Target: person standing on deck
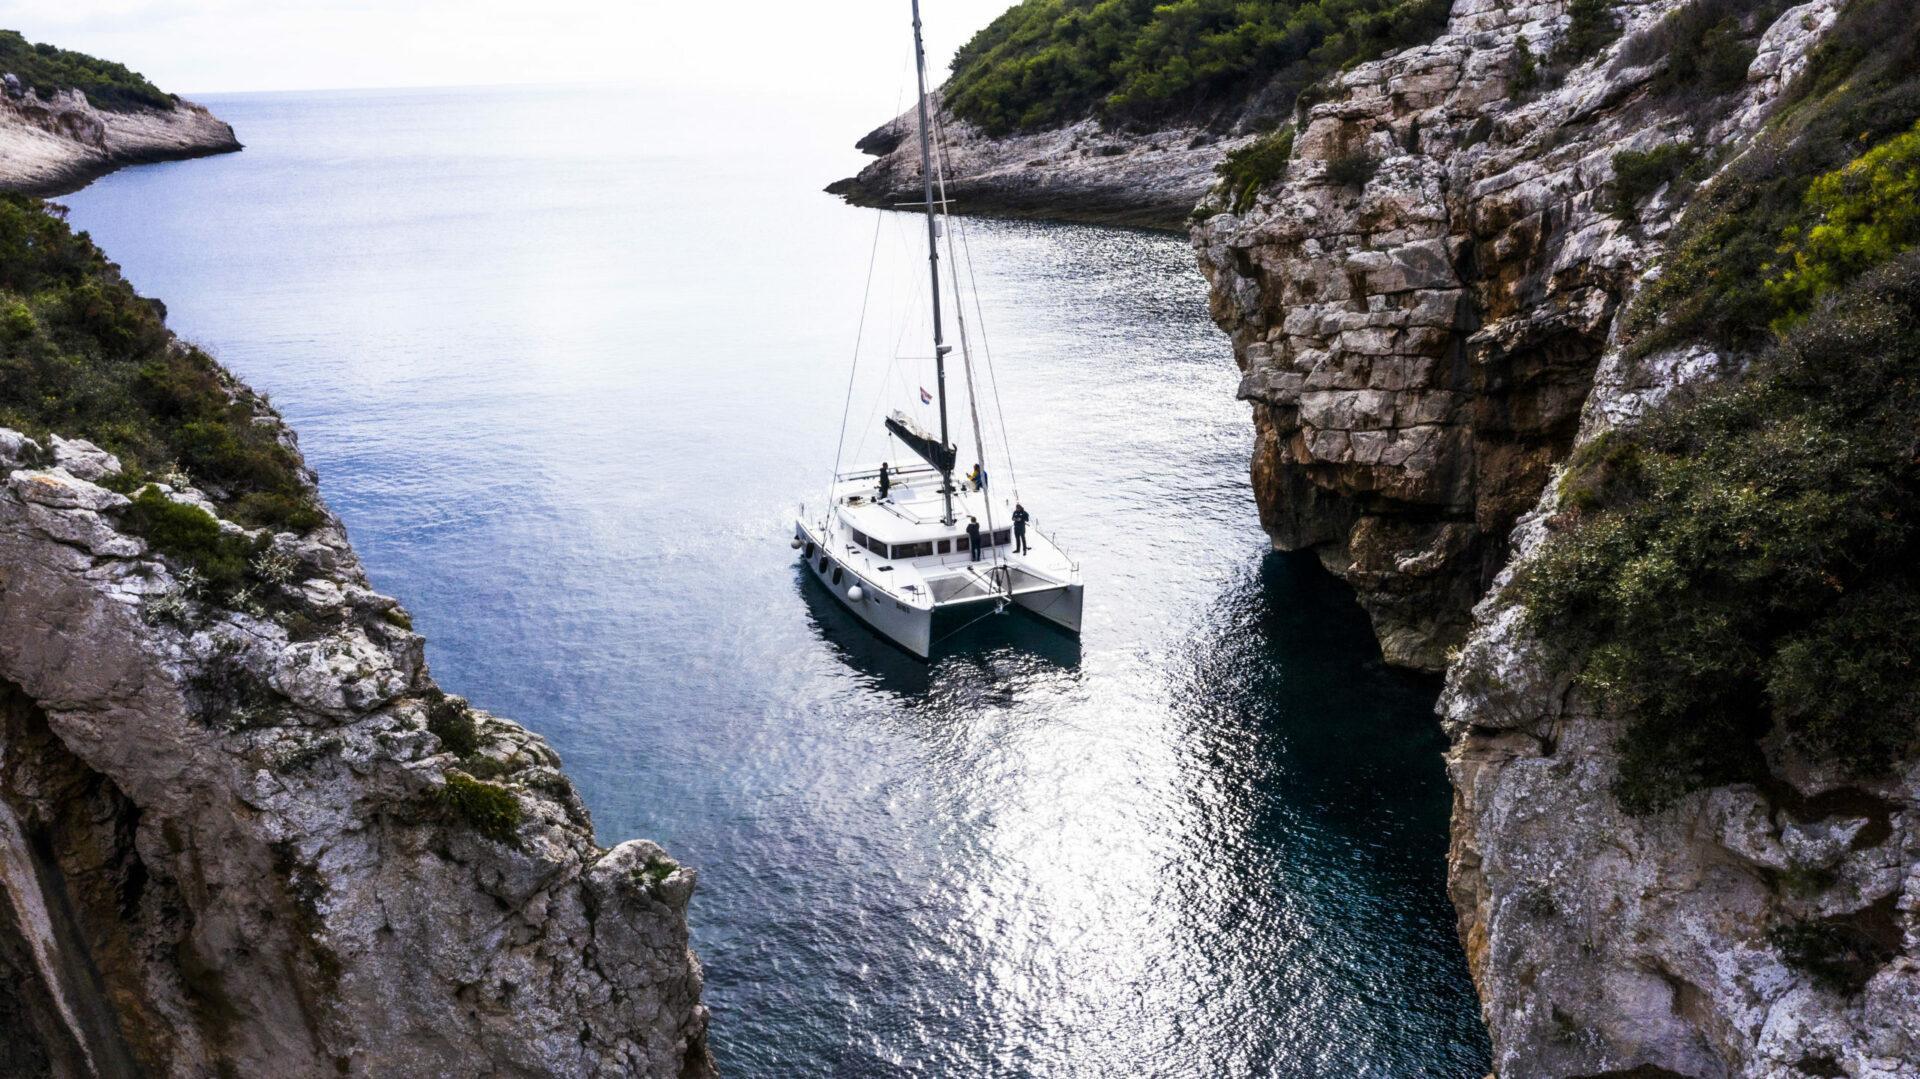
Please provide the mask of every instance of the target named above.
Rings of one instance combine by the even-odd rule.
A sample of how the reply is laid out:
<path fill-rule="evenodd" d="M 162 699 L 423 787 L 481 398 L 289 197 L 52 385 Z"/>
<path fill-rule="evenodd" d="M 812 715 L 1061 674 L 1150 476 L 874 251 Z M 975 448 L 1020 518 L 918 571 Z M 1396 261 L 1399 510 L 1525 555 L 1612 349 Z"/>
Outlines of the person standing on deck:
<path fill-rule="evenodd" d="M 891 480 L 888 462 L 883 462 L 879 469 L 878 482 L 878 500 L 885 501 L 888 497 L 891 485 Z"/>
<path fill-rule="evenodd" d="M 1026 538 L 1026 531 L 1030 516 L 1021 504 L 1016 502 L 1011 518 L 1012 522 L 1015 553 L 1025 553 L 1029 551 Z"/>
<path fill-rule="evenodd" d="M 981 530 L 976 518 L 970 516 L 965 530 L 971 555 L 971 560 L 976 562 L 981 560 L 980 548 L 981 544 Z"/>

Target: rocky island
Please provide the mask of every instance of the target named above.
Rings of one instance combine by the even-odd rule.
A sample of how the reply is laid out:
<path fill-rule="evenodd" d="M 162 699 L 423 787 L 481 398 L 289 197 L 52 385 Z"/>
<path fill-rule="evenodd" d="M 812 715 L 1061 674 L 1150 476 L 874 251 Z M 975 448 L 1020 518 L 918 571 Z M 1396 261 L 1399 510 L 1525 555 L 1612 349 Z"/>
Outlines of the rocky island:
<path fill-rule="evenodd" d="M 0 30 L 0 190 L 51 196 L 73 190 L 99 176 L 125 165 L 198 157 L 241 150 L 232 128 L 202 106 L 165 93 L 122 65 L 47 45 L 33 45 L 15 31 Z"/>
<path fill-rule="evenodd" d="M 404 608 L 374 591 L 288 429 L 262 397 L 167 329 L 160 304 L 137 295 L 111 262 L 50 203 L 0 194 L 0 726 L 0 1074 L 11 1076 L 710 1075 L 705 1009 L 685 916 L 697 875 L 644 839 L 599 848 L 586 810 L 544 739 L 440 690 Z M 9 72 L 0 113 L 0 183 L 18 192 L 67 185 L 121 162 L 236 148 L 230 129 L 194 105 L 121 104 L 101 62 L 41 50 L 80 85 L 46 86 Z"/>
<path fill-rule="evenodd" d="M 1322 20 L 1291 38 L 1302 4 L 1079 9 L 1053 0 L 1026 0 L 960 53 L 943 111 L 960 147 L 946 164 L 962 207 L 1064 218 L 1164 218 L 1173 191 L 1196 189 L 1207 157 L 1216 175 L 1185 219 L 1256 428 L 1251 474 L 1262 520 L 1278 548 L 1312 551 L 1356 592 L 1391 663 L 1447 673 L 1441 707 L 1455 788 L 1450 885 L 1500 1076 L 1876 1077 L 1920 1075 L 1920 582 L 1914 579 L 1920 412 L 1920 223 L 1911 210 L 1920 141 L 1920 26 L 1899 0 L 1457 0 L 1452 4 L 1340 5 L 1380 48 L 1365 56 Z M 892 122 L 861 143 L 883 157 L 842 191 L 871 202 L 902 184 Z M 1167 148 L 1169 116 L 1205 129 L 1165 177 L 1136 181 Z M 1166 59 L 1208 57 L 1211 81 Z"/>

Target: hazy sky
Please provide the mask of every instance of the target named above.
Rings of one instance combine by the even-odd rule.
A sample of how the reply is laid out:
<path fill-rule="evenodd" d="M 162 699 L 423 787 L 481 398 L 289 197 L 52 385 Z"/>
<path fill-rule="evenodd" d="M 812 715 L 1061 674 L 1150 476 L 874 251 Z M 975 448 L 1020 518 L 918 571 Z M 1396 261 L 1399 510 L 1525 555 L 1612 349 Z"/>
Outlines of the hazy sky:
<path fill-rule="evenodd" d="M 187 95 L 224 91 L 531 83 L 624 83 L 830 96 L 871 92 L 882 81 L 891 93 L 910 47 L 908 0 L 628 0 L 416 0 L 0 0 L 0 27 L 17 29 L 30 38 L 124 62 L 165 89 Z M 1014 0 L 923 0 L 930 64 L 939 80 L 954 49 Z"/>

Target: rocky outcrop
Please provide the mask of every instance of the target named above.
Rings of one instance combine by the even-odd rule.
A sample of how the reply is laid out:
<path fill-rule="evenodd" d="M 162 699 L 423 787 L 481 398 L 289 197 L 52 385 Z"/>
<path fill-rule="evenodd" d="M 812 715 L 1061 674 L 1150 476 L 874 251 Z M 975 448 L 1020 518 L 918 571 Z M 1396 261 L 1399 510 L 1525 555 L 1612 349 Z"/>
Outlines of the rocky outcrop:
<path fill-rule="evenodd" d="M 1745 90 L 1709 104 L 1661 99 L 1647 88 L 1658 67 L 1627 64 L 1623 46 L 1682 3 L 1672 0 L 1614 4 L 1625 34 L 1616 47 L 1573 68 L 1556 88 L 1521 92 L 1523 41 L 1531 64 L 1552 54 L 1569 20 L 1564 0 L 1459 0 L 1441 38 L 1341 75 L 1330 99 L 1308 110 L 1287 175 L 1244 214 L 1213 214 L 1192 233 L 1217 321 L 1231 336 L 1257 432 L 1252 471 L 1263 522 L 1279 548 L 1316 550 L 1327 567 L 1356 587 L 1390 662 L 1438 671 L 1467 634 L 1470 608 L 1508 559 L 1511 528 L 1568 450 L 1623 298 L 1652 264 L 1680 206 L 1662 192 L 1644 207 L 1615 209 L 1611 192 L 1614 154 L 1680 142 L 1708 156 L 1750 138 L 1837 5 L 1812 3 L 1781 17 L 1755 60 Z"/>
<path fill-rule="evenodd" d="M 1056 129 L 991 138 L 941 108 L 938 119 L 944 151 L 941 167 L 955 211 L 1165 229 L 1184 229 L 1195 206 L 1217 180 L 1214 169 L 1229 151 L 1252 140 L 1248 135 L 1221 135 L 1208 128 L 1176 126 L 1148 133 L 1109 131 L 1092 119 Z M 855 177 L 837 181 L 826 189 L 857 205 L 882 207 L 923 201 L 916 111 L 910 110 L 860 139 L 857 148 L 877 158 Z"/>
<path fill-rule="evenodd" d="M 196 572 L 126 529 L 128 498 L 113 491 L 120 463 L 83 441 L 36 442 L 0 429 L 0 1042 L 0 1070 L 9 1075 L 593 1075 L 710 1075 L 699 967 L 689 949 L 686 910 L 696 876 L 646 840 L 599 849 L 587 813 L 544 739 L 443 695 L 428 676 L 421 641 L 396 601 L 372 591 L 336 519 L 306 534 L 255 535 L 251 587 L 217 598 Z M 211 510 L 218 505 L 177 475 L 158 486 L 167 499 Z M 279 424 L 261 405 L 258 423 Z"/>
<path fill-rule="evenodd" d="M 1456 794 L 1449 881 L 1501 1076 L 1875 1077 L 1920 1075 L 1920 762 L 1883 781 L 1845 780 L 1775 737 L 1766 747 L 1772 781 L 1703 790 L 1658 813 L 1627 815 L 1613 794 L 1622 719 L 1602 712 L 1530 635 L 1508 585 L 1557 512 L 1556 468 L 1568 453 L 1693 381 L 1721 377 L 1740 361 L 1698 346 L 1638 357 L 1622 348 L 1621 311 L 1656 268 L 1681 205 L 1669 188 L 1632 207 L 1615 200 L 1613 155 L 1679 142 L 1720 165 L 1748 146 L 1843 4 L 1818 0 L 1782 12 L 1763 35 L 1743 86 L 1719 98 L 1663 99 L 1649 88 L 1661 59 L 1634 67 L 1632 41 L 1682 2 L 1614 3 L 1623 39 L 1532 89 L 1517 43 L 1534 63 L 1552 55 L 1570 20 L 1567 3 L 1460 0 L 1441 39 L 1349 71 L 1299 130 L 1289 174 L 1244 214 L 1214 214 L 1193 233 L 1218 321 L 1231 334 L 1259 434 L 1252 468 L 1264 523 L 1280 547 L 1311 547 L 1359 593 L 1393 662 L 1449 670 L 1442 705 Z"/>
<path fill-rule="evenodd" d="M 103 110 L 93 107 L 79 90 L 64 90 L 43 98 L 10 74 L 0 79 L 0 190 L 50 196 L 75 190 L 97 177 L 125 165 L 196 157 L 241 150 L 232 128 L 199 105 L 181 99 L 170 109 Z"/>
<path fill-rule="evenodd" d="M 1713 788 L 1647 817 L 1624 814 L 1612 792 L 1622 725 L 1556 673 L 1507 591 L 1511 569 L 1477 610 L 1475 630 L 1448 680 L 1441 708 L 1452 743 L 1447 760 L 1456 795 L 1448 878 L 1501 1076 L 1667 1075 L 1753 1079 L 1889 1079 L 1920 1075 L 1920 761 L 1888 780 L 1862 784 L 1802 758 L 1784 738 L 1766 746 L 1774 783 Z M 1823 977 L 1794 961 L 1781 927 L 1810 927 L 1822 961 L 1837 967 Z M 1517 529 L 1516 557 L 1521 560 L 1541 541 L 1557 502 L 1551 492 Z M 1607 411 L 1595 404 L 1589 431 L 1604 429 Z"/>

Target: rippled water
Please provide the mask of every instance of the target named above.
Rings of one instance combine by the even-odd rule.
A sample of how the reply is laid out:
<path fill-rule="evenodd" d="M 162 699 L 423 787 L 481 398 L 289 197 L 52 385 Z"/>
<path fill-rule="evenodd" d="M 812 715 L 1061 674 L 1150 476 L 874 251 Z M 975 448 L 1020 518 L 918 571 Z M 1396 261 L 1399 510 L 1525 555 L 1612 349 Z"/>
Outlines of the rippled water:
<path fill-rule="evenodd" d="M 1089 599 L 1081 642 L 1015 619 L 992 620 L 926 665 L 875 641 L 794 567 L 788 520 L 827 480 L 875 216 L 815 193 L 847 168 L 846 130 L 787 103 L 674 100 L 571 91 L 451 91 L 210 97 L 248 145 L 245 154 L 120 172 L 67 201 L 138 285 L 168 302 L 173 323 L 265 391 L 292 420 L 378 584 L 411 607 L 443 684 L 550 737 L 593 810 L 601 841 L 654 836 L 702 873 L 693 913 L 720 1064 L 729 1075 L 1480 1076 L 1487 1052 L 1442 889 L 1447 793 L 1429 683 L 1383 669 L 1356 608 L 1314 565 L 1268 552 L 1245 483 L 1250 426 L 1185 242 L 1162 234 L 983 222 L 972 233 L 1027 505 L 1083 559 Z M 880 224 L 883 267 L 912 264 L 912 221 Z"/>

